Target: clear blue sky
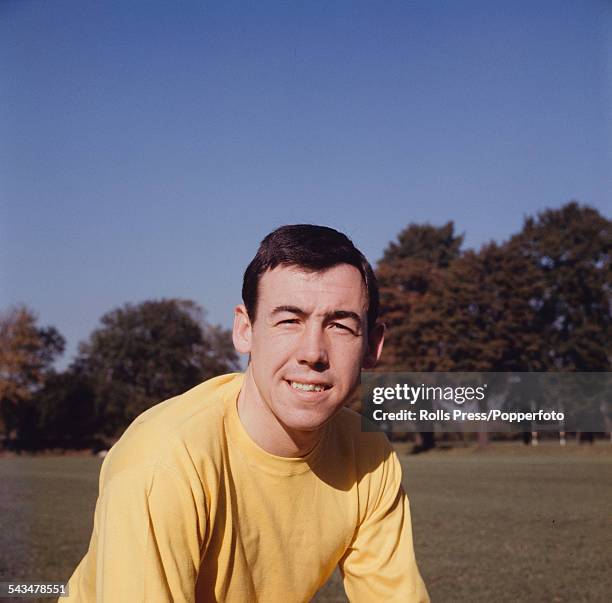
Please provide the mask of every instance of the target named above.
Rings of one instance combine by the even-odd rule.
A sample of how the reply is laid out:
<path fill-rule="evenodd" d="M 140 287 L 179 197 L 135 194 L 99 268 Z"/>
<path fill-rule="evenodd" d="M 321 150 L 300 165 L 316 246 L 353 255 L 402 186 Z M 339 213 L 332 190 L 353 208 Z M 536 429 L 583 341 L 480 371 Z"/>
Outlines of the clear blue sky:
<path fill-rule="evenodd" d="M 39 313 L 41 324 L 55 324 L 68 340 L 66 363 L 105 312 L 125 302 L 172 296 L 195 299 L 208 310 L 208 320 L 230 326 L 233 306 L 240 298 L 241 275 L 262 237 L 279 224 L 299 222 L 325 223 L 347 232 L 372 261 L 379 259 L 388 243 L 409 222 L 443 223 L 453 220 L 471 248 L 491 239 L 501 241 L 521 229 L 523 217 L 576 198 L 610 217 L 612 206 L 612 3 L 606 1 L 316 2 L 106 2 L 21 0 L 0 2 L 0 308 L 22 301 Z"/>

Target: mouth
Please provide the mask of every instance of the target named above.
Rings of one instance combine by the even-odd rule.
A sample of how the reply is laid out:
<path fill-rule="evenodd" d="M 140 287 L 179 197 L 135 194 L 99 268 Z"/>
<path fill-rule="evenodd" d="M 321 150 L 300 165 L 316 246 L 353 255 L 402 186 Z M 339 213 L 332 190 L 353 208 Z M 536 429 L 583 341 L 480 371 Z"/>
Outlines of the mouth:
<path fill-rule="evenodd" d="M 324 383 L 310 382 L 300 381 L 286 380 L 289 386 L 294 390 L 302 392 L 322 392 L 330 389 L 331 385 Z"/>

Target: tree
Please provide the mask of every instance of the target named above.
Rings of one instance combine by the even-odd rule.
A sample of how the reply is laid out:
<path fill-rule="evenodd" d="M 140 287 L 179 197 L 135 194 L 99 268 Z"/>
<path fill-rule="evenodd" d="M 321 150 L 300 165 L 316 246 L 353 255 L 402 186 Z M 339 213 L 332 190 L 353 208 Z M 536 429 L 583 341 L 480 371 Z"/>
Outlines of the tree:
<path fill-rule="evenodd" d="M 612 363 L 612 350 L 610 332 L 612 317 L 612 222 L 594 209 L 572 201 L 557 210 L 549 209 L 525 220 L 522 230 L 511 241 L 538 272 L 542 285 L 542 293 L 533 301 L 536 312 L 533 328 L 538 334 L 542 343 L 540 351 L 540 364 L 548 371 L 609 371 Z M 575 396 L 572 406 L 575 412 L 586 413 L 593 412 L 587 396 Z M 582 433 L 579 441 L 592 441 L 592 433 Z"/>
<path fill-rule="evenodd" d="M 510 243 L 537 273 L 542 286 L 539 295 L 531 301 L 536 312 L 532 327 L 544 343 L 539 358 L 542 367 L 551 370 L 584 371 L 609 371 L 612 358 L 610 331 L 612 302 L 612 222 L 604 217 L 596 210 L 573 201 L 556 210 L 550 209 L 526 219 L 522 231 L 511 239 Z"/>
<path fill-rule="evenodd" d="M 456 258 L 445 268 L 405 258 L 381 265 L 379 269 L 383 314 L 392 326 L 384 359 L 390 368 L 402 370 L 443 371 L 578 371 L 609 370 L 611 358 L 610 337 L 612 279 L 610 262 L 612 224 L 594 209 L 571 202 L 559 209 L 542 212 L 537 218 L 527 217 L 522 231 L 503 244 L 489 243 L 478 252 L 468 251 Z"/>
<path fill-rule="evenodd" d="M 98 429 L 95 411 L 95 399 L 92 384 L 84 373 L 71 368 L 61 373 L 51 374 L 37 396 L 36 413 L 30 425 L 32 436 L 25 435 L 26 444 L 31 441 L 31 447 L 87 448 L 95 445 L 95 436 Z"/>
<path fill-rule="evenodd" d="M 175 299 L 164 299 L 143 302 L 137 305 L 127 304 L 104 315 L 101 320 L 102 326 L 94 331 L 87 342 L 81 344 L 75 367 L 90 379 L 95 393 L 96 413 L 102 432 L 108 435 L 115 435 L 140 413 L 152 405 L 192 387 L 205 379 L 238 368 L 237 355 L 232 346 L 229 332 L 204 322 L 202 309 L 192 301 Z"/>
<path fill-rule="evenodd" d="M 523 257 L 507 245 L 498 245 L 492 242 L 483 246 L 479 252 L 468 251 L 451 265 L 431 286 L 426 297 L 414 309 L 410 337 L 415 343 L 410 350 L 425 370 L 464 372 L 536 370 L 541 367 L 539 363 L 539 337 L 531 329 L 535 315 L 533 300 L 542 293 L 536 272 Z"/>
<path fill-rule="evenodd" d="M 386 369 L 410 371 L 432 370 L 421 355 L 413 354 L 414 347 L 413 310 L 428 305 L 430 290 L 443 279 L 444 272 L 461 254 L 460 248 L 463 241 L 463 235 L 455 236 L 453 223 L 449 222 L 440 228 L 427 224 L 423 225 L 411 224 L 398 235 L 398 241 L 390 243 L 377 267 L 377 276 L 380 288 L 381 304 L 381 318 L 387 326 L 388 330 L 381 366 Z"/>
<path fill-rule="evenodd" d="M 461 255 L 461 246 L 463 242 L 463 235 L 454 235 L 454 223 L 450 221 L 440 228 L 429 224 L 410 224 L 399 234 L 397 242 L 391 242 L 385 251 L 380 264 L 394 265 L 398 260 L 406 259 L 424 261 L 439 268 L 446 268 Z"/>
<path fill-rule="evenodd" d="M 422 350 L 423 346 L 419 344 L 421 332 L 415 329 L 415 319 L 420 310 L 429 306 L 431 297 L 430 291 L 441 281 L 446 270 L 460 257 L 463 235 L 455 235 L 453 222 L 449 222 L 440 228 L 427 224 L 423 225 L 411 224 L 398 235 L 398 240 L 390 244 L 377 268 L 381 299 L 381 318 L 387 326 L 387 337 L 380 368 L 388 370 L 418 371 L 437 370 L 428 361 L 428 356 L 415 353 L 416 349 Z M 422 423 L 420 427 L 420 441 L 412 451 L 427 450 L 435 446 L 432 423 Z"/>
<path fill-rule="evenodd" d="M 427 292 L 413 308 L 406 340 L 412 345 L 403 347 L 403 359 L 429 370 L 462 371 L 484 371 L 609 370 L 611 356 L 610 341 L 611 275 L 612 223 L 590 208 L 572 202 L 557 210 L 547 210 L 535 218 L 527 217 L 522 231 L 502 245 L 491 243 L 483 246 L 479 252 L 468 251 L 450 265 L 440 278 L 432 280 Z"/>
<path fill-rule="evenodd" d="M 24 429 L 32 413 L 32 406 L 35 394 L 41 389 L 50 373 L 53 362 L 64 350 L 65 340 L 54 327 L 37 327 L 37 316 L 29 309 L 22 305 L 11 308 L 0 314 L 0 409 L 6 435 L 10 438 L 14 431 L 19 437 L 19 431 Z"/>

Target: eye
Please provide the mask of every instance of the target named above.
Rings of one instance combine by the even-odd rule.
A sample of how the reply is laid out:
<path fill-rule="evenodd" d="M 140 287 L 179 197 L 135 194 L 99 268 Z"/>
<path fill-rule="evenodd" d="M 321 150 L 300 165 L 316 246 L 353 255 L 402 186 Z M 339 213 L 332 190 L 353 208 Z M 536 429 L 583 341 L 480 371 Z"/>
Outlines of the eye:
<path fill-rule="evenodd" d="M 278 325 L 285 324 L 296 324 L 300 321 L 297 319 L 286 319 L 284 320 L 280 321 L 276 324 Z"/>
<path fill-rule="evenodd" d="M 349 327 L 341 323 L 335 322 L 334 322 L 330 324 L 330 326 L 337 330 L 345 331 L 354 334 L 354 331 Z"/>

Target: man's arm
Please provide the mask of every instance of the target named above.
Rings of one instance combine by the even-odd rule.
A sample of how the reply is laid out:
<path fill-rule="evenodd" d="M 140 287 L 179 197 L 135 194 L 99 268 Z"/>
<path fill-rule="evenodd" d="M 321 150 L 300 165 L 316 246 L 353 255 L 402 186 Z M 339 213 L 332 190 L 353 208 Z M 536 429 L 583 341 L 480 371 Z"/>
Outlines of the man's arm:
<path fill-rule="evenodd" d="M 70 599 L 77 601 L 95 601 L 99 603 L 178 602 L 191 602 L 195 600 L 195 587 L 200 561 L 200 550 L 205 527 L 201 504 L 189 481 L 175 469 L 159 463 L 145 471 L 141 468 L 124 470 L 112 477 L 104 486 L 97 504 L 90 550 L 70 581 Z"/>
<path fill-rule="evenodd" d="M 401 484 L 401 467 L 395 453 L 389 446 L 389 453 L 373 479 L 366 516 L 358 528 L 351 544 L 340 563 L 346 594 L 352 603 L 368 603 L 374 601 L 413 603 L 425 603 L 430 601 L 417 566 L 414 553 L 410 513 L 408 500 Z"/>

